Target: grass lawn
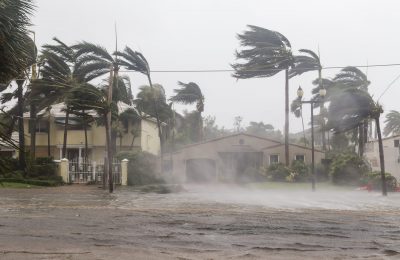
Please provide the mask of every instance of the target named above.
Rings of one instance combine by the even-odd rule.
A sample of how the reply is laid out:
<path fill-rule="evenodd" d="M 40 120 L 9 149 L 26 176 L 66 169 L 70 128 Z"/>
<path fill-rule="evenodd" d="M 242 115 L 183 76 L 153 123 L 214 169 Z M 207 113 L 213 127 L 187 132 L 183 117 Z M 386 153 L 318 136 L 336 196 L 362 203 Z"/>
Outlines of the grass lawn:
<path fill-rule="evenodd" d="M 22 183 L 6 182 L 1 182 L 0 185 L 0 189 L 3 188 L 22 188 L 24 189 L 29 188 L 27 189 L 32 188 L 39 188 L 40 186 L 33 185 L 29 184 Z"/>
<path fill-rule="evenodd" d="M 300 183 L 278 182 L 261 182 L 259 183 L 253 183 L 246 185 L 247 187 L 252 188 L 262 189 L 269 190 L 278 190 L 282 189 L 297 190 L 304 190 L 311 189 L 311 183 Z M 328 182 L 322 182 L 320 183 L 316 183 L 316 189 L 325 190 L 353 190 L 357 188 L 358 187 L 348 186 L 341 186 L 333 185 L 332 183 Z"/>

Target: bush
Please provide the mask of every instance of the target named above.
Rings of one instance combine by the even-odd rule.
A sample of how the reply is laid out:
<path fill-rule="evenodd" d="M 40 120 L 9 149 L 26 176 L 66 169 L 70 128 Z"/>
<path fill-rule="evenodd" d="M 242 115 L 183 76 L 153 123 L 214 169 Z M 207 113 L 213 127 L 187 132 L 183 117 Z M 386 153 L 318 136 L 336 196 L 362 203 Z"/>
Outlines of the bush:
<path fill-rule="evenodd" d="M 373 190 L 380 190 L 382 189 L 381 180 L 381 173 L 377 171 L 375 171 L 367 174 L 363 177 L 361 183 L 364 185 L 371 185 Z M 387 191 L 395 191 L 397 187 L 397 182 L 396 178 L 389 173 L 385 173 L 386 183 L 387 187 Z"/>
<path fill-rule="evenodd" d="M 128 168 L 128 185 L 145 185 L 150 184 L 165 183 L 162 179 L 157 176 L 157 172 L 156 167 L 158 158 L 154 155 L 147 152 L 122 152 L 117 155 L 119 160 L 125 159 L 129 159 Z"/>
<path fill-rule="evenodd" d="M 34 162 L 30 165 L 29 170 L 27 176 L 28 178 L 46 180 L 44 179 L 48 179 L 59 180 L 59 176 L 57 176 L 57 166 L 54 161 L 52 157 L 39 157 L 34 160 Z"/>
<path fill-rule="evenodd" d="M 296 160 L 295 159 L 292 163 L 290 170 L 290 175 L 286 177 L 286 180 L 292 182 L 300 182 L 309 181 L 310 175 L 309 168 L 304 162 Z"/>
<path fill-rule="evenodd" d="M 267 178 L 272 181 L 285 181 L 290 174 L 290 169 L 283 164 L 281 163 L 274 163 L 276 164 L 272 164 L 268 167 L 267 174 Z"/>
<path fill-rule="evenodd" d="M 342 153 L 334 156 L 330 167 L 329 173 L 332 180 L 333 184 L 359 185 L 361 180 L 369 170 L 368 166 L 363 159 L 356 154 L 352 153 Z"/>
<path fill-rule="evenodd" d="M 0 157 L 0 176 L 4 176 L 8 175 L 17 170 L 18 170 L 18 160 L 14 158 L 8 157 Z"/>

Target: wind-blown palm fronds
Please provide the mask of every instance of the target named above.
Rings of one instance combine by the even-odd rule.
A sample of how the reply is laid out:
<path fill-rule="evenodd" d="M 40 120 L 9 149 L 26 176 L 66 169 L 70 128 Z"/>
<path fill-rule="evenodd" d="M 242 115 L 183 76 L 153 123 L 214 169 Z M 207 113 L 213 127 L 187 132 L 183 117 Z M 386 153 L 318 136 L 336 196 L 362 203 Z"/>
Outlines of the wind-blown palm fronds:
<path fill-rule="evenodd" d="M 393 110 L 391 110 L 386 116 L 385 120 L 384 135 L 387 136 L 391 134 L 396 135 L 400 134 L 400 112 Z"/>

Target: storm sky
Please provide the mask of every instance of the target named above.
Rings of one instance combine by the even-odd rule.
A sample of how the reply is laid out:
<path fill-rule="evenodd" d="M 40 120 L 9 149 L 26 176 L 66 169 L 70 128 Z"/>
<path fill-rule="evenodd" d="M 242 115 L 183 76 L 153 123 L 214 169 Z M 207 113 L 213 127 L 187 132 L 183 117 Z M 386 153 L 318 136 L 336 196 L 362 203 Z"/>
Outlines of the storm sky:
<path fill-rule="evenodd" d="M 248 23 L 281 32 L 290 40 L 294 53 L 303 48 L 319 51 L 324 66 L 368 65 L 377 64 L 400 63 L 400 52 L 399 19 L 400 2 L 393 0 L 337 0 L 333 1 L 309 0 L 298 1 L 294 0 L 266 1 L 256 0 L 140 0 L 36 0 L 37 8 L 33 22 L 38 46 L 49 43 L 54 36 L 69 44 L 84 40 L 104 45 L 111 53 L 115 48 L 114 24 L 117 23 L 118 39 L 118 48 L 122 49 L 126 45 L 143 53 L 149 62 L 152 70 L 197 70 L 230 69 L 230 64 L 235 62 L 234 52 L 239 46 L 236 34 L 244 31 Z M 234 116 L 243 116 L 245 126 L 250 121 L 261 121 L 272 124 L 282 130 L 284 125 L 284 76 L 283 72 L 271 78 L 239 80 L 232 78 L 230 72 L 186 73 L 153 73 L 153 82 L 163 84 L 168 96 L 172 95 L 178 81 L 195 82 L 201 87 L 205 97 L 205 115 L 215 115 L 218 125 L 232 128 Z M 362 68 L 371 81 L 370 91 L 376 100 L 388 85 L 400 74 L 400 66 L 395 67 Z M 379 99 L 385 110 L 400 110 L 400 79 Z M 311 81 L 318 76 L 316 71 L 290 80 L 290 100 L 294 99 L 299 85 L 304 89 L 306 99 L 310 98 Z M 137 93 L 138 87 L 147 83 L 146 78 L 136 73 L 129 73 L 133 84 L 133 92 Z M 290 132 L 301 131 L 301 120 L 291 115 Z M 323 70 L 323 77 L 333 77 L 338 70 Z M 179 112 L 183 109 L 193 110 L 196 106 L 176 106 Z M 304 108 L 305 121 L 309 121 L 309 109 Z"/>

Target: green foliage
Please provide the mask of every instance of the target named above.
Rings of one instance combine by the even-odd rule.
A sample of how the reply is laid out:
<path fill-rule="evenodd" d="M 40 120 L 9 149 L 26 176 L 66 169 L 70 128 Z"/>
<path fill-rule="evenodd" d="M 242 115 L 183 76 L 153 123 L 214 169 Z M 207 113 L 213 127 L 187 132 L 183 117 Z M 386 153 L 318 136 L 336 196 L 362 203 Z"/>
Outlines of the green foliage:
<path fill-rule="evenodd" d="M 157 171 L 156 167 L 157 163 L 157 157 L 147 152 L 120 152 L 117 156 L 120 160 L 125 159 L 129 159 L 128 168 L 128 185 L 142 185 L 162 183 L 165 182 L 157 176 Z"/>
<path fill-rule="evenodd" d="M 62 180 L 61 176 L 57 176 L 57 166 L 52 157 L 39 157 L 35 159 L 35 161 L 30 164 L 28 171 L 27 177 L 28 179 L 47 180 L 52 180 L 62 182 Z"/>
<path fill-rule="evenodd" d="M 286 180 L 292 182 L 302 182 L 309 181 L 310 176 L 309 172 L 309 168 L 304 162 L 296 160 L 294 160 L 291 165 L 290 171 L 290 175 L 286 177 Z"/>
<path fill-rule="evenodd" d="M 380 190 L 382 189 L 381 172 L 375 171 L 367 174 L 362 178 L 361 183 L 361 184 L 366 185 L 371 185 L 373 190 Z M 389 173 L 385 173 L 386 183 L 388 192 L 389 191 L 395 191 L 397 187 L 397 179 Z"/>
<path fill-rule="evenodd" d="M 8 157 L 0 157 L 0 177 L 9 175 L 12 172 L 16 171 L 19 167 L 18 160 L 14 158 Z"/>
<path fill-rule="evenodd" d="M 0 186 L 2 182 L 13 183 L 19 183 L 28 184 L 32 185 L 50 187 L 59 186 L 63 183 L 57 180 L 45 180 L 27 179 L 9 178 L 0 178 Z"/>
<path fill-rule="evenodd" d="M 290 174 L 291 173 L 290 168 L 286 167 L 284 164 L 280 163 L 274 163 L 269 166 L 267 170 L 267 178 L 272 181 L 286 181 Z"/>
<path fill-rule="evenodd" d="M 363 159 L 356 154 L 352 153 L 340 153 L 333 157 L 333 160 L 330 166 L 329 173 L 333 183 L 335 184 L 358 185 L 360 181 L 369 170 L 368 166 Z"/>

